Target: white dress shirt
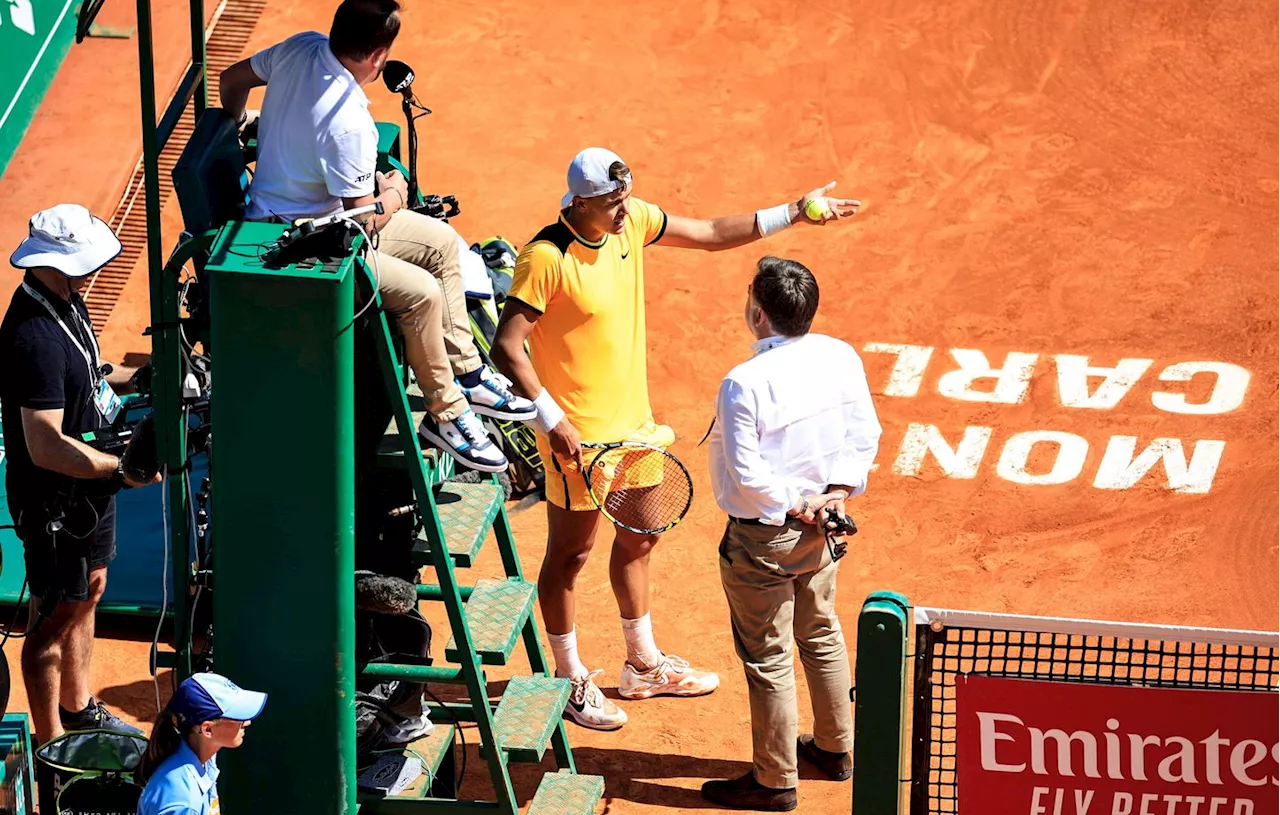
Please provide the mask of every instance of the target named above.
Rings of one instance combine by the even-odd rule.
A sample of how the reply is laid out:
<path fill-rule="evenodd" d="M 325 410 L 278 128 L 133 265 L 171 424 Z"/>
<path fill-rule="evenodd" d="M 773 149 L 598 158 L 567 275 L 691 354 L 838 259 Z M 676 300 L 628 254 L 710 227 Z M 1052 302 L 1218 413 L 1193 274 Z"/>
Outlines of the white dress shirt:
<path fill-rule="evenodd" d="M 771 337 L 754 343 L 755 356 L 734 368 L 721 383 L 716 406 L 716 421 L 710 437 L 710 472 L 717 503 L 730 517 L 760 520 L 773 526 L 786 523 L 786 514 L 802 496 L 823 493 L 832 483 L 853 487 L 853 495 L 862 493 L 882 435 L 860 357 L 848 343 L 826 336 L 810 334 L 795 338 Z"/>
<path fill-rule="evenodd" d="M 369 101 L 360 85 L 331 51 L 327 37 L 314 31 L 296 35 L 251 57 L 250 65 L 259 78 L 268 83 L 259 119 L 257 167 L 250 186 L 249 220 L 262 220 L 274 215 L 286 220 L 329 216 L 343 209 L 342 198 L 357 198 L 374 193 L 378 138 L 376 124 L 368 109 Z"/>

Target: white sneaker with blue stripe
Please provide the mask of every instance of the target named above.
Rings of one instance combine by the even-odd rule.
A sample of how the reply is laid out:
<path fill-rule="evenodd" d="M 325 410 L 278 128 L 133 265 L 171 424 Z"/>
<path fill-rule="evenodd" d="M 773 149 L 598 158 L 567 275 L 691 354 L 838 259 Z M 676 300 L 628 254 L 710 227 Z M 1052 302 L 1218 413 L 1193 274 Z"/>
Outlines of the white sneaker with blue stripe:
<path fill-rule="evenodd" d="M 477 416 L 470 410 L 466 410 L 453 421 L 439 422 L 429 415 L 424 418 L 418 430 L 421 439 L 446 453 L 465 467 L 482 472 L 501 473 L 508 469 L 508 461 L 502 451 L 491 439 Z"/>
<path fill-rule="evenodd" d="M 511 389 L 512 384 L 510 380 L 486 366 L 481 370 L 481 383 L 473 388 L 461 387 L 465 396 L 475 413 L 499 419 L 511 421 L 529 421 L 536 417 L 537 409 L 531 400 L 516 395 Z"/>

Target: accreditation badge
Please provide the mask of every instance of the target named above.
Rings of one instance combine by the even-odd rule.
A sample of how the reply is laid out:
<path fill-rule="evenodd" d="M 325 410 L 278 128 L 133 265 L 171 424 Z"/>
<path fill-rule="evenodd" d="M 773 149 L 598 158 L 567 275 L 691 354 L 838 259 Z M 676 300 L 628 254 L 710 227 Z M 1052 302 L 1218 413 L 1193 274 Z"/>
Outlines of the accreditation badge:
<path fill-rule="evenodd" d="M 93 397 L 94 405 L 100 414 L 108 424 L 112 423 L 118 415 L 122 405 L 121 400 L 104 378 L 99 380 Z"/>

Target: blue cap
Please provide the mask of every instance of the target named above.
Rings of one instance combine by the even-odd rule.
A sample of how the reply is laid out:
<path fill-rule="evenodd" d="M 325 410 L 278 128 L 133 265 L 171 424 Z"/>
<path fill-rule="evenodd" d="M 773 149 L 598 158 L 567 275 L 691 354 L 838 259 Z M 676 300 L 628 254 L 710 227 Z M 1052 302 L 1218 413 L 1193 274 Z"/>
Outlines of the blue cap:
<path fill-rule="evenodd" d="M 223 718 L 238 721 L 249 721 L 254 719 L 263 711 L 267 698 L 266 693 L 244 690 L 225 677 L 215 673 L 197 673 L 182 682 L 169 702 L 169 710 L 177 716 L 181 725 L 188 726 Z"/>

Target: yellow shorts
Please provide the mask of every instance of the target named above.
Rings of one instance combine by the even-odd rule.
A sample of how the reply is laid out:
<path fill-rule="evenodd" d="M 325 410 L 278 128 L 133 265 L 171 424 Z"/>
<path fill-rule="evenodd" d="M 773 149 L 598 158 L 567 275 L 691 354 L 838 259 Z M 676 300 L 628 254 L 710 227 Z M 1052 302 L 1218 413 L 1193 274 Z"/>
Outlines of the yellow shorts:
<path fill-rule="evenodd" d="M 597 510 L 588 490 L 584 476 L 572 460 L 565 460 L 553 454 L 547 437 L 539 432 L 537 436 L 538 449 L 545 469 L 545 489 L 547 500 L 553 505 L 573 511 Z M 663 448 L 669 447 L 676 440 L 673 428 L 659 424 L 651 417 L 643 426 L 623 439 L 617 439 L 612 441 L 635 441 Z M 584 464 L 589 466 L 592 453 L 591 449 L 583 449 Z M 650 486 L 642 483 L 634 486 Z"/>

